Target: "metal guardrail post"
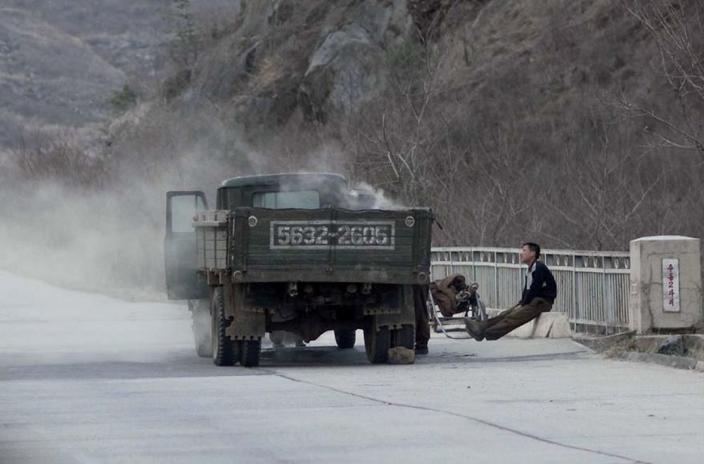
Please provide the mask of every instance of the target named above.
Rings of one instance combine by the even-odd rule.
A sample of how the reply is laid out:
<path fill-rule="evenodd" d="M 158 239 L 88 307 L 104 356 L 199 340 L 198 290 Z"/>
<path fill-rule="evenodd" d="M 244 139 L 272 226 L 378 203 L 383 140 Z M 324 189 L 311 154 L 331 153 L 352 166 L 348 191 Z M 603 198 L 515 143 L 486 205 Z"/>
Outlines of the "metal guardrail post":
<path fill-rule="evenodd" d="M 497 252 L 494 252 L 493 255 L 494 277 L 494 300 L 495 306 L 499 306 L 499 284 L 498 267 Z"/>
<path fill-rule="evenodd" d="M 609 313 L 606 300 L 606 293 L 607 283 L 606 274 L 605 257 L 603 256 L 601 257 L 602 265 L 602 272 L 601 276 L 602 282 L 602 290 L 601 294 L 602 306 L 604 313 L 604 330 L 606 335 L 609 335 Z"/>
<path fill-rule="evenodd" d="M 572 254 L 572 293 L 572 310 L 574 314 L 574 318 L 571 319 L 574 321 L 577 319 L 579 314 L 577 292 L 577 280 L 576 273 L 577 275 L 576 260 L 576 254 Z M 577 323 L 573 321 L 573 331 L 576 332 L 577 327 Z"/>
<path fill-rule="evenodd" d="M 469 254 L 471 258 L 472 274 L 472 280 L 476 282 L 478 280 L 477 277 L 477 266 L 475 265 L 474 256 L 475 249 L 473 248 L 469 248 Z"/>

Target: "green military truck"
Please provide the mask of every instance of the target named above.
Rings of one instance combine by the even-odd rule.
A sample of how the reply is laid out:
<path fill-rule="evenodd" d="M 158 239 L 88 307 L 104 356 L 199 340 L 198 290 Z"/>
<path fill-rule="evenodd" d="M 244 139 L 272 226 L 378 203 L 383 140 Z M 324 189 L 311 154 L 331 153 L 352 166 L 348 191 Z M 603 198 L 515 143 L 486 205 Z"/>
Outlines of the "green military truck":
<path fill-rule="evenodd" d="M 413 292 L 429 283 L 432 213 L 424 208 L 389 210 L 373 209 L 374 197 L 368 192 L 351 190 L 344 176 L 322 173 L 295 173 L 231 178 L 217 189 L 216 209 L 208 209 L 205 194 L 199 191 L 174 191 L 167 194 L 165 251 L 166 281 L 169 299 L 191 300 L 196 350 L 200 356 L 211 356 L 217 366 L 239 364 L 249 367 L 259 365 L 262 337 L 273 331 L 293 332 L 306 341 L 313 340 L 332 329 L 339 349 L 354 347 L 356 329 L 363 329 L 367 357 L 371 363 L 387 363 L 389 349 L 398 346 L 414 349 L 415 320 Z"/>

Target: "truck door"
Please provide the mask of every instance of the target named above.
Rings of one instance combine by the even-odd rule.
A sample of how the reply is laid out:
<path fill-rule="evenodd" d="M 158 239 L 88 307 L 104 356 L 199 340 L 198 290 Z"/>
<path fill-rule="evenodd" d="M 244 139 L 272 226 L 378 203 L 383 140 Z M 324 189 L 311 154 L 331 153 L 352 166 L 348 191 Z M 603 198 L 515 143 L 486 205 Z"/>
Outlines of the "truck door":
<path fill-rule="evenodd" d="M 167 293 L 169 299 L 199 299 L 208 297 L 208 288 L 204 277 L 197 273 L 196 235 L 192 224 L 195 213 L 207 209 L 207 201 L 204 193 L 200 191 L 169 191 L 166 196 L 166 230 L 164 247 L 165 263 L 165 270 Z"/>

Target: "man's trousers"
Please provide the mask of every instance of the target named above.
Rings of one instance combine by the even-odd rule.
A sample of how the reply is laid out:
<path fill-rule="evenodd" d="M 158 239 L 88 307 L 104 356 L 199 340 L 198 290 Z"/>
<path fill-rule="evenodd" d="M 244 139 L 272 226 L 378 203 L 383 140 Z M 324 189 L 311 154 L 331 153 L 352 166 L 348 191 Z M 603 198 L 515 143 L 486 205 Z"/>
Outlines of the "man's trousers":
<path fill-rule="evenodd" d="M 541 313 L 550 311 L 552 307 L 552 303 L 547 300 L 540 298 L 534 298 L 531 302 L 525 305 L 517 305 L 509 309 L 494 317 L 480 323 L 483 330 L 484 337 L 488 340 L 495 340 L 500 338 L 517 328 L 529 322 L 539 316 Z"/>

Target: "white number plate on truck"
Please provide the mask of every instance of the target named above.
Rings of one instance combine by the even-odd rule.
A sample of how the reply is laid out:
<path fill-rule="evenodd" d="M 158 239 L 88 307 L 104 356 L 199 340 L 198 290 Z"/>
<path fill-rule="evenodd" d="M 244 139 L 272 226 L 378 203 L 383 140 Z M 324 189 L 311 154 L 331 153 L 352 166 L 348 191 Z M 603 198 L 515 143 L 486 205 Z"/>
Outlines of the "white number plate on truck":
<path fill-rule="evenodd" d="M 395 246 L 395 223 L 391 221 L 322 221 L 271 221 L 270 244 L 270 249 L 324 249 L 334 246 L 339 249 L 394 250 Z"/>

